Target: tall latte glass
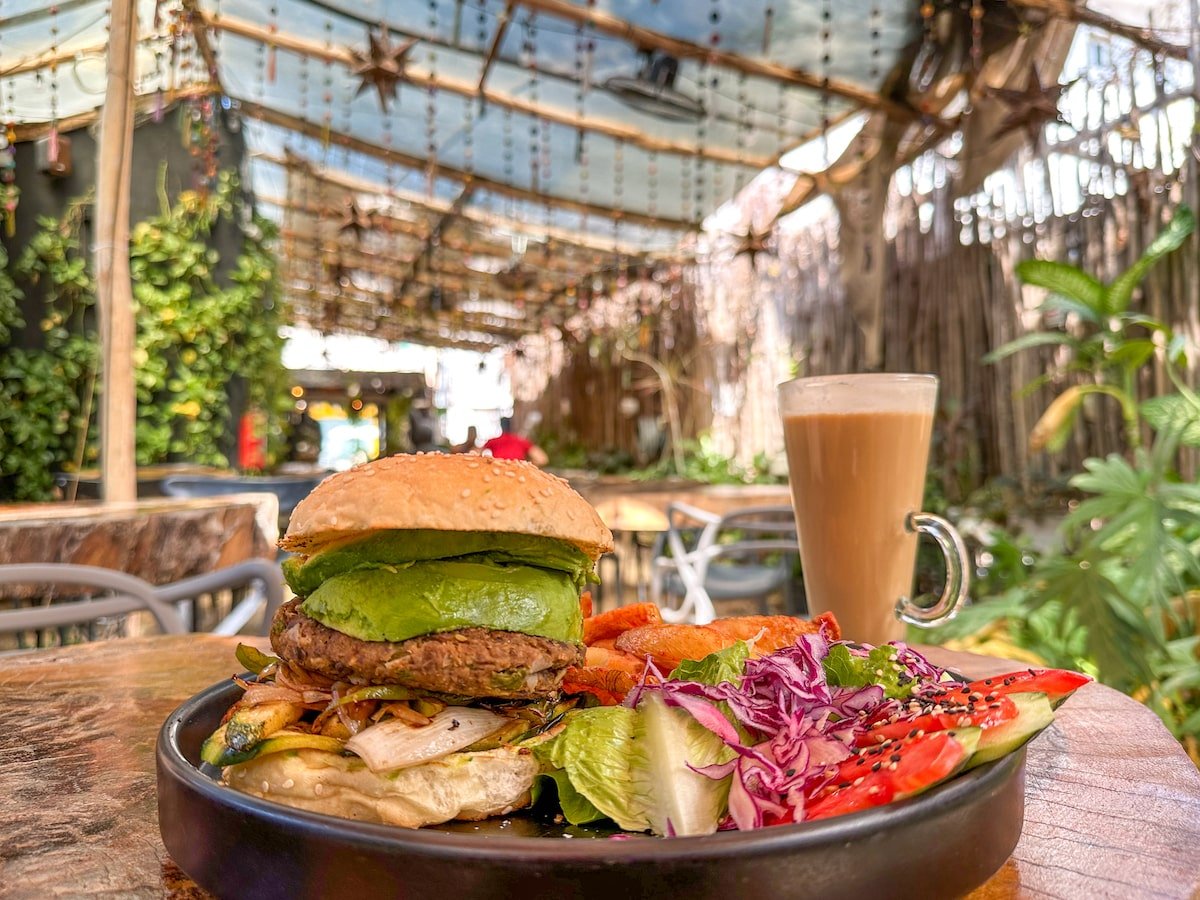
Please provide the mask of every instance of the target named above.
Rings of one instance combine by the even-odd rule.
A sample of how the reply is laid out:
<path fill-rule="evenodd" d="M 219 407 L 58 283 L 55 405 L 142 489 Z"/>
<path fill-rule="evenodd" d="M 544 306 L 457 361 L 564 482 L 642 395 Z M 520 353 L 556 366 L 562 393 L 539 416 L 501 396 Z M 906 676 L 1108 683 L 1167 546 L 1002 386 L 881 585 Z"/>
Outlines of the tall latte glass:
<path fill-rule="evenodd" d="M 779 386 L 779 398 L 809 614 L 831 611 L 836 615 L 846 639 L 877 644 L 902 638 L 905 622 L 926 626 L 952 617 L 967 592 L 969 566 L 963 541 L 946 520 L 921 512 L 938 382 L 934 376 L 913 374 L 862 374 L 797 379 Z M 926 607 L 911 600 L 918 533 L 926 533 L 940 544 L 946 562 L 947 582 L 941 599 Z"/>

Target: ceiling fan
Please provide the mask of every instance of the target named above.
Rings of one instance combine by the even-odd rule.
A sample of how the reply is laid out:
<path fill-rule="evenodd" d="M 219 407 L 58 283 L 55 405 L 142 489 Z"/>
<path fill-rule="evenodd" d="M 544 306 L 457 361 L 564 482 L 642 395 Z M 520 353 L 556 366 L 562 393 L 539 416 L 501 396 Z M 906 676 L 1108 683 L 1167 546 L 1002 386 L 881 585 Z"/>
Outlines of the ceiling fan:
<path fill-rule="evenodd" d="M 639 54 L 641 62 L 637 76 L 614 76 L 605 81 L 604 88 L 628 105 L 647 113 L 676 121 L 695 121 L 705 116 L 705 109 L 699 100 L 675 88 L 679 63 L 678 59 L 664 52 L 641 48 Z"/>

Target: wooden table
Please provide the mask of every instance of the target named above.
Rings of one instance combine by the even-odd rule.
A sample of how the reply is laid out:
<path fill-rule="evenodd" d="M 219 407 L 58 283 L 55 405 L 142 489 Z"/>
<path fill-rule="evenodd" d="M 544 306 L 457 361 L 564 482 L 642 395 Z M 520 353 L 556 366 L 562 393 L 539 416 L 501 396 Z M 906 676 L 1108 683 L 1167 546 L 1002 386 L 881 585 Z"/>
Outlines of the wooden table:
<path fill-rule="evenodd" d="M 0 657 L 0 897 L 92 896 L 197 898 L 206 896 L 169 860 L 158 835 L 153 748 L 157 730 L 170 711 L 188 696 L 234 672 L 234 639 L 190 635 L 129 639 Z M 1096 685 L 1085 687 L 1060 709 L 1055 724 L 1029 747 L 1025 830 L 1012 859 L 972 898 L 1191 898 L 1200 894 L 1200 774 L 1151 712 L 1115 691 Z M 929 654 L 975 678 L 1012 668 L 1012 663 L 937 650 Z"/>

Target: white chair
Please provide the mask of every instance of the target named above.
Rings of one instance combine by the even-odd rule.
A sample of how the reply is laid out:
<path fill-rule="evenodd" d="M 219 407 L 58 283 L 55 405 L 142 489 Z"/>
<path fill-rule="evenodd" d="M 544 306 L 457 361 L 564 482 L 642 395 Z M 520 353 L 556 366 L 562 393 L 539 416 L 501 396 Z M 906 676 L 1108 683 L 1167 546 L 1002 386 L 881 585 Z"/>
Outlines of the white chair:
<path fill-rule="evenodd" d="M 713 600 L 755 599 L 765 613 L 768 597 L 781 592 L 789 599 L 794 586 L 793 562 L 798 550 L 794 518 L 791 506 L 755 506 L 720 515 L 681 502 L 668 505 L 668 527 L 660 542 L 660 551 L 654 557 L 651 588 L 652 598 L 661 608 L 665 621 L 705 624 L 717 616 Z M 789 612 L 799 612 L 792 603 Z"/>

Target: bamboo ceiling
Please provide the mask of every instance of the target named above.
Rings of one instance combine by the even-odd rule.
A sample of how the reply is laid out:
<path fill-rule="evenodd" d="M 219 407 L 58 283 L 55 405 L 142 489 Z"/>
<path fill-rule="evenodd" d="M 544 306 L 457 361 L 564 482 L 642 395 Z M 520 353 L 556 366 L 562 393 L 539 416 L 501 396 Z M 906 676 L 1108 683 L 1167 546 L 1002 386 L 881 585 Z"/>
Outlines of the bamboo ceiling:
<path fill-rule="evenodd" d="M 477 347 L 507 343 L 569 313 L 621 273 L 681 259 L 686 236 L 765 167 L 859 109 L 945 131 L 937 108 L 916 109 L 888 84 L 889 76 L 923 38 L 917 3 L 882 0 L 798 0 L 747 4 L 738 0 L 275 0 L 139 0 L 138 95 L 145 114 L 156 116 L 173 97 L 202 94 L 247 130 L 252 185 L 261 207 L 280 223 L 287 296 L 295 321 L 320 329 Z M 102 87 L 106 13 L 104 0 L 5 1 L 0 22 L 0 91 L 5 119 L 24 137 L 39 123 L 85 121 Z M 1077 16 L 1067 0 L 975 0 L 991 5 Z M 672 89 L 649 110 L 629 104 L 651 77 Z"/>

